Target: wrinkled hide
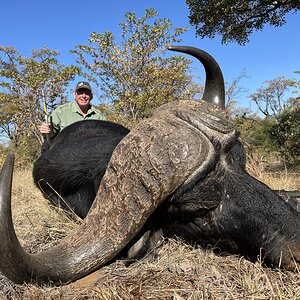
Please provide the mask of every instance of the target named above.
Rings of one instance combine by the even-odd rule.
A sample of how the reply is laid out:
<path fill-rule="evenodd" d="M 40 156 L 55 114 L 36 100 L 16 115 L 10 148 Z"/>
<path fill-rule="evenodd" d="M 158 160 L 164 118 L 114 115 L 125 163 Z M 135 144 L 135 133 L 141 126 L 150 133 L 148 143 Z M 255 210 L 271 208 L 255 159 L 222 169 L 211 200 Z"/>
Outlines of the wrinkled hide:
<path fill-rule="evenodd" d="M 300 191 L 292 191 L 280 190 L 276 190 L 280 197 L 282 197 L 284 201 L 291 205 L 293 208 L 299 212 L 300 212 Z"/>
<path fill-rule="evenodd" d="M 221 251 L 242 254 L 253 260 L 259 258 L 272 267 L 284 267 L 288 269 L 296 269 L 300 256 L 300 241 L 298 233 L 300 222 L 300 214 L 286 203 L 274 192 L 265 185 L 248 174 L 240 162 L 244 158 L 235 156 L 238 154 L 243 156 L 243 148 L 238 142 L 227 152 L 221 153 L 221 159 L 215 167 L 214 171 L 207 175 L 205 179 L 197 182 L 183 193 L 176 194 L 171 198 L 163 227 L 165 236 L 178 236 L 190 242 L 202 245 L 217 248 Z"/>

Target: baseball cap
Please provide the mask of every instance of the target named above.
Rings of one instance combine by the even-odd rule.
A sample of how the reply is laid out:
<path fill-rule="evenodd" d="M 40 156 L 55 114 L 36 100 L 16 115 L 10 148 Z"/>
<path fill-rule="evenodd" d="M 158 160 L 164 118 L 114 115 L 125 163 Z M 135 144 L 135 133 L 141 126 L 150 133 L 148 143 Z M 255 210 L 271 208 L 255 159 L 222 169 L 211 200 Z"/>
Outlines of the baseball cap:
<path fill-rule="evenodd" d="M 91 91 L 92 91 L 92 89 L 89 83 L 84 81 L 81 81 L 77 83 L 75 90 L 76 91 L 80 89 L 87 89 Z"/>

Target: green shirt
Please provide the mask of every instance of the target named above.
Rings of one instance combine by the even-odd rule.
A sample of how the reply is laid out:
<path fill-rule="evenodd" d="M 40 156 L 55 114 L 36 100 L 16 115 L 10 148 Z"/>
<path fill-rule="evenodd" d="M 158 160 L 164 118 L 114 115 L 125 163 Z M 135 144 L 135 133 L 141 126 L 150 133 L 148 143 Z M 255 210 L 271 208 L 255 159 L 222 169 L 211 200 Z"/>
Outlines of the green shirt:
<path fill-rule="evenodd" d="M 101 112 L 91 105 L 85 116 L 81 113 L 76 102 L 70 102 L 59 106 L 51 113 L 50 118 L 50 122 L 52 126 L 52 132 L 51 138 L 53 138 L 62 130 L 69 125 L 78 121 L 89 120 L 93 119 L 94 120 L 105 120 L 105 118 Z"/>

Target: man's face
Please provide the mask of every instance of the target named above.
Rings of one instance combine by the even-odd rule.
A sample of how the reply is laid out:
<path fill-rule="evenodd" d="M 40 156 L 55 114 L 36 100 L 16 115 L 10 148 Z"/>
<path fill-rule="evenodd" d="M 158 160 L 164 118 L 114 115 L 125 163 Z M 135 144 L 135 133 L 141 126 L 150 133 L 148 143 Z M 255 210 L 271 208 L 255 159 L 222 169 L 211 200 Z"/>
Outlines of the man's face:
<path fill-rule="evenodd" d="M 90 90 L 83 88 L 84 89 L 80 89 L 76 91 L 75 92 L 75 99 L 79 106 L 85 106 L 89 105 L 91 100 L 92 100 L 93 96 L 92 92 Z"/>

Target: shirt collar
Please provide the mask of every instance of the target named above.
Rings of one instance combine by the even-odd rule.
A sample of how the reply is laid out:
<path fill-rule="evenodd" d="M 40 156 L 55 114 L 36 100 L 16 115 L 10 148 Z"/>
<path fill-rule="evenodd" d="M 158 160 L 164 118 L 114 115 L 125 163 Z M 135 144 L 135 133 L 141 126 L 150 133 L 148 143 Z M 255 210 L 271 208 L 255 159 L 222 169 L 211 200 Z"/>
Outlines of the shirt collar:
<path fill-rule="evenodd" d="M 74 102 L 71 102 L 71 111 L 77 113 L 81 114 L 81 110 L 80 112 L 78 105 L 76 101 L 72 101 Z M 87 115 L 93 112 L 94 112 L 94 107 L 90 105 L 88 111 L 87 110 Z"/>

